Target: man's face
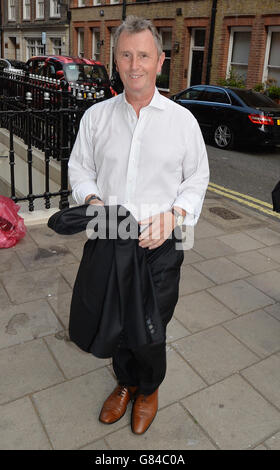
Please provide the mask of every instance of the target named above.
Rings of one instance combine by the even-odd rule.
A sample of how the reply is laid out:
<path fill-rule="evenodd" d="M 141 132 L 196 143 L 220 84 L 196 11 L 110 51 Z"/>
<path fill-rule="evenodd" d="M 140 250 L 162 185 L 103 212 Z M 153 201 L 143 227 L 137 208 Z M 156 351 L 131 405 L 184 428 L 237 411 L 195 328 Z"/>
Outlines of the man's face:
<path fill-rule="evenodd" d="M 138 98 L 145 97 L 153 93 L 157 74 L 160 73 L 163 62 L 166 54 L 162 53 L 158 58 L 158 51 L 152 34 L 148 29 L 142 32 L 131 34 L 126 32 L 122 32 L 118 41 L 115 59 L 117 68 L 123 83 L 125 89 L 129 96 Z"/>

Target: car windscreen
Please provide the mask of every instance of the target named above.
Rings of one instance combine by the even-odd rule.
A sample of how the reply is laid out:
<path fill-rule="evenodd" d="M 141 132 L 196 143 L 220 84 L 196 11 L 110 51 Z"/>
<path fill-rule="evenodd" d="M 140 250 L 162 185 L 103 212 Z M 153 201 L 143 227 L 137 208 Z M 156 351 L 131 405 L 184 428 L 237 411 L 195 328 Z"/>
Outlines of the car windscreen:
<path fill-rule="evenodd" d="M 254 108 L 265 107 L 275 108 L 277 106 L 276 104 L 272 99 L 261 93 L 256 92 L 252 90 L 250 90 L 234 89 L 234 91 L 242 100 L 247 106 L 254 107 Z"/>
<path fill-rule="evenodd" d="M 87 80 L 93 81 L 99 78 L 102 80 L 108 80 L 108 78 L 106 70 L 103 66 L 99 65 L 77 64 L 64 64 L 64 69 L 67 82 L 85 81 L 89 81 Z"/>

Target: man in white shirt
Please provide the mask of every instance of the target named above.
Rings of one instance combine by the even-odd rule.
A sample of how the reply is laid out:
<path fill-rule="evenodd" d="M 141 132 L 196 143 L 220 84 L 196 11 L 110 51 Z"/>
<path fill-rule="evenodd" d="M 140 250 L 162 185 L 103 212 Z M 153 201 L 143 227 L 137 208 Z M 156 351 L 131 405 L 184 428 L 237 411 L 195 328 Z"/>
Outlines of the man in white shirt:
<path fill-rule="evenodd" d="M 124 86 L 124 93 L 95 105 L 86 111 L 81 121 L 80 128 L 69 162 L 69 173 L 74 199 L 81 204 L 110 205 L 112 200 L 128 209 L 142 227 L 138 245 L 145 250 L 158 296 L 158 301 L 164 328 L 171 319 L 178 297 L 178 290 L 183 254 L 182 250 L 176 250 L 174 240 L 170 239 L 176 225 L 195 225 L 200 214 L 209 179 L 208 161 L 204 142 L 197 122 L 189 111 L 161 95 L 155 87 L 156 77 L 160 72 L 165 56 L 162 50 L 161 38 L 150 21 L 135 17 L 130 17 L 117 28 L 115 38 L 115 62 Z M 119 384 L 104 403 L 99 418 L 101 422 L 108 424 L 115 422 L 123 416 L 131 398 L 135 398 L 132 413 L 132 431 L 136 434 L 143 434 L 148 428 L 156 415 L 158 406 L 158 387 L 164 378 L 166 369 L 165 344 L 153 345 L 137 352 L 128 350 L 124 343 L 113 357 L 113 367 Z"/>

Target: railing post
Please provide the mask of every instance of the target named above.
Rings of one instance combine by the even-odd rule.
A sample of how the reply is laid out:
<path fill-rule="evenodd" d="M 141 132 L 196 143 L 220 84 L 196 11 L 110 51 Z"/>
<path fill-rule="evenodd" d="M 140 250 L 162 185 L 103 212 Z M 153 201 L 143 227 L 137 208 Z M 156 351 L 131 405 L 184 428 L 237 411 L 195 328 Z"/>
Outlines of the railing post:
<path fill-rule="evenodd" d="M 27 108 L 27 153 L 28 175 L 28 184 L 29 192 L 27 196 L 27 198 L 29 202 L 29 211 L 34 211 L 34 205 L 33 203 L 34 199 L 33 192 L 32 171 L 32 154 L 31 133 L 31 112 L 32 112 L 31 108 L 32 96 L 31 92 L 27 92 L 26 94 Z"/>
<path fill-rule="evenodd" d="M 44 145 L 45 159 L 45 191 L 44 195 L 45 201 L 45 205 L 46 209 L 50 209 L 50 195 L 51 195 L 49 187 L 49 171 L 50 155 L 49 138 L 50 140 L 48 120 L 48 115 L 50 111 L 50 95 L 48 92 L 44 92 L 44 107 L 45 115 L 44 124 L 45 130 L 44 128 L 45 134 L 44 132 L 45 141 Z"/>
<path fill-rule="evenodd" d="M 11 175 L 11 199 L 15 201 L 16 201 L 15 186 L 15 176 L 14 167 L 15 163 L 14 158 L 14 151 L 13 132 L 13 115 L 9 115 L 9 130 L 10 134 L 9 153 L 10 175 Z"/>
<path fill-rule="evenodd" d="M 68 194 L 69 196 L 68 183 L 68 162 L 70 154 L 70 149 L 68 131 L 68 124 L 69 114 L 65 110 L 66 107 L 68 107 L 68 91 L 63 89 L 62 92 L 62 108 L 60 111 L 60 154 L 61 176 L 61 187 L 60 191 L 61 193 L 60 197 L 59 208 L 61 209 L 69 207 Z"/>

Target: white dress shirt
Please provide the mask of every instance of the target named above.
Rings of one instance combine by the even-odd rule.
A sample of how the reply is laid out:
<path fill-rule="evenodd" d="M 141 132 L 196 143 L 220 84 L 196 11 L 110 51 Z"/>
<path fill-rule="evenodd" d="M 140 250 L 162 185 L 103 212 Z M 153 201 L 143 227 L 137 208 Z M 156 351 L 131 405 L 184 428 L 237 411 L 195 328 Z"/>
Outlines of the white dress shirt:
<path fill-rule="evenodd" d="M 184 220 L 184 225 L 195 225 L 200 214 L 209 179 L 209 171 L 208 160 L 205 146 L 198 123 L 189 111 L 160 94 L 155 87 L 155 93 L 149 105 L 141 109 L 138 119 L 133 107 L 126 101 L 125 93 L 94 105 L 85 112 L 81 121 L 79 131 L 69 161 L 69 176 L 74 198 L 78 204 L 84 204 L 86 195 L 96 194 L 107 204 L 119 204 L 127 208 L 138 221 L 159 213 L 170 210 L 174 206 L 178 206 L 186 210 L 187 214 Z"/>

